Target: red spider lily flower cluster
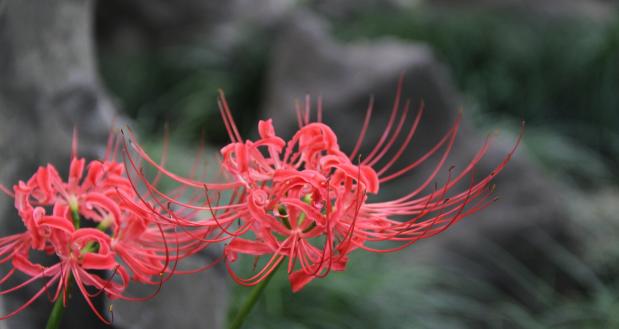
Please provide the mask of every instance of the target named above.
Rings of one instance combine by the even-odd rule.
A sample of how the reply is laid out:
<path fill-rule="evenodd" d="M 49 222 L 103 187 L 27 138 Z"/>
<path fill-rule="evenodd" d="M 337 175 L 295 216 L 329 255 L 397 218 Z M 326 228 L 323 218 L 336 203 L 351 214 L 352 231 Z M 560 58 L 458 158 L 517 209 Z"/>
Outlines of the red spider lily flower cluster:
<path fill-rule="evenodd" d="M 325 277 L 332 271 L 344 271 L 350 253 L 357 248 L 380 253 L 400 250 L 422 239 L 434 236 L 461 219 L 485 208 L 493 202 L 491 181 L 508 163 L 520 140 L 497 167 L 488 176 L 466 183 L 467 179 L 489 148 L 488 140 L 460 172 L 454 175 L 449 168 L 449 177 L 444 184 L 432 186 L 446 163 L 460 125 L 460 117 L 436 145 L 415 161 L 396 167 L 400 158 L 408 149 L 422 116 L 423 106 L 412 120 L 406 120 L 410 103 L 400 106 L 400 86 L 394 106 L 383 134 L 365 157 L 358 156 L 371 120 L 372 108 L 370 103 L 355 149 L 348 155 L 340 149 L 336 135 L 329 126 L 322 122 L 322 111 L 319 104 L 316 121 L 311 121 L 309 100 L 303 109 L 297 109 L 299 130 L 287 141 L 276 135 L 271 119 L 258 124 L 259 139 L 255 140 L 242 140 L 222 93 L 219 100 L 220 110 L 232 143 L 221 149 L 221 168 L 227 178 L 225 182 L 212 183 L 193 178 L 185 178 L 171 172 L 150 158 L 132 137 L 131 142 L 138 159 L 156 168 L 158 172 L 184 188 L 196 190 L 192 199 L 176 198 L 159 190 L 142 174 L 141 163 L 130 158 L 133 169 L 137 172 L 163 212 L 159 216 L 179 225 L 209 228 L 219 233 L 213 238 L 202 235 L 207 242 L 225 242 L 223 257 L 230 274 L 237 283 L 248 286 L 255 285 L 264 280 L 281 264 L 285 264 L 293 291 L 298 291 L 315 278 Z M 431 173 L 417 188 L 391 201 L 371 202 L 372 195 L 379 195 L 381 184 L 397 179 L 418 167 L 432 156 L 439 159 Z M 254 273 L 247 277 L 239 275 L 234 264 L 241 256 L 254 258 Z M 190 211 L 198 216 L 183 216 L 182 211 Z M 221 204 L 222 194 L 229 196 L 227 203 Z"/>
<path fill-rule="evenodd" d="M 14 198 L 15 207 L 25 227 L 24 232 L 0 238 L 0 264 L 9 263 L 11 268 L 0 280 L 2 284 L 12 277 L 26 278 L 18 284 L 0 292 L 1 296 L 39 282 L 43 285 L 31 298 L 16 310 L 0 318 L 5 319 L 20 312 L 45 293 L 53 302 L 61 298 L 66 305 L 68 290 L 74 282 L 92 310 L 103 322 L 110 323 L 94 306 L 91 299 L 102 293 L 113 299 L 140 300 L 148 299 L 156 294 L 163 283 L 174 273 L 177 261 L 197 251 L 199 243 L 177 231 L 175 226 L 159 222 L 157 216 L 153 216 L 153 207 L 138 196 L 126 175 L 124 164 L 114 160 L 115 151 L 120 143 L 111 140 L 105 160 L 86 163 L 85 159 L 76 157 L 76 139 L 74 135 L 73 155 L 71 161 L 68 179 L 64 180 L 53 165 L 41 166 L 27 182 L 21 181 L 10 190 L 2 187 L 3 191 Z M 132 281 L 157 286 L 151 296 L 134 297 L 125 294 L 126 289 Z M 37 254 L 45 256 L 43 262 L 33 256 Z"/>

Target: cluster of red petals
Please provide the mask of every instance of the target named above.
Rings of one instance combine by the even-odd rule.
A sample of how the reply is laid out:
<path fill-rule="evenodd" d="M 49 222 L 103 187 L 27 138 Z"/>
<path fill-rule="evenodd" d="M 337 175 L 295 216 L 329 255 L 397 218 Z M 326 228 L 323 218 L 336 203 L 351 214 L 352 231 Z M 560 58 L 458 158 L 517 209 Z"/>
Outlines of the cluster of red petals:
<path fill-rule="evenodd" d="M 380 253 L 400 250 L 418 241 L 440 233 L 459 220 L 487 207 L 493 200 L 491 181 L 507 164 L 518 144 L 488 176 L 475 180 L 472 171 L 489 149 L 488 139 L 468 165 L 455 174 L 452 169 L 443 170 L 457 134 L 460 122 L 460 117 L 438 143 L 415 161 L 402 164 L 401 156 L 406 152 L 422 116 L 423 106 L 412 120 L 407 120 L 409 102 L 401 107 L 399 89 L 395 104 L 383 133 L 373 148 L 364 156 L 359 155 L 372 115 L 372 107 L 370 103 L 355 149 L 347 154 L 341 150 L 335 133 L 322 120 L 320 105 L 315 122 L 310 119 L 309 100 L 303 109 L 298 109 L 299 129 L 288 141 L 277 136 L 270 120 L 258 122 L 258 140 L 242 140 L 222 93 L 220 100 L 220 109 L 232 143 L 221 149 L 221 167 L 228 180 L 218 183 L 207 183 L 199 179 L 178 176 L 151 159 L 133 139 L 131 144 L 139 159 L 156 168 L 159 173 L 184 188 L 196 190 L 193 198 L 177 198 L 155 188 L 144 175 L 139 175 L 148 188 L 149 197 L 153 195 L 164 212 L 157 215 L 179 225 L 210 228 L 212 236 L 201 235 L 206 242 L 224 242 L 223 255 L 228 270 L 237 283 L 250 286 L 261 282 L 283 263 L 286 267 L 293 291 L 298 291 L 312 280 L 346 268 L 349 254 L 357 248 Z M 415 188 L 394 200 L 372 202 L 372 195 L 379 195 L 381 185 L 407 174 L 431 158 L 437 161 L 427 177 Z M 254 258 L 253 273 L 246 277 L 241 276 L 236 265 L 241 255 Z M 449 177 L 441 184 L 435 183 L 441 173 L 449 173 Z M 141 165 L 131 160 L 132 168 L 142 174 Z M 192 216 L 182 216 L 183 211 L 190 212 Z M 222 205 L 222 194 L 228 198 Z"/>
<path fill-rule="evenodd" d="M 42 287 L 26 302 L 16 310 L 0 318 L 5 319 L 19 313 L 44 293 L 52 302 L 61 298 L 66 304 L 68 289 L 74 282 L 94 313 L 104 322 L 110 323 L 94 306 L 91 299 L 102 293 L 113 299 L 142 300 L 155 296 L 163 282 L 173 274 L 178 260 L 199 250 L 198 243 L 178 232 L 175 226 L 160 222 L 153 214 L 153 206 L 138 195 L 127 177 L 124 164 L 111 159 L 86 163 L 85 159 L 75 156 L 75 143 L 68 178 L 64 180 L 53 165 L 41 166 L 27 182 L 19 181 L 12 190 L 2 187 L 3 191 L 14 198 L 14 204 L 25 228 L 24 232 L 0 238 L 0 264 L 9 263 L 11 268 L 0 280 L 0 285 L 13 277 L 21 283 L 0 291 L 0 295 L 10 293 L 32 284 L 38 284 Z M 126 296 L 126 289 L 132 281 L 155 286 L 153 295 L 140 297 Z"/>

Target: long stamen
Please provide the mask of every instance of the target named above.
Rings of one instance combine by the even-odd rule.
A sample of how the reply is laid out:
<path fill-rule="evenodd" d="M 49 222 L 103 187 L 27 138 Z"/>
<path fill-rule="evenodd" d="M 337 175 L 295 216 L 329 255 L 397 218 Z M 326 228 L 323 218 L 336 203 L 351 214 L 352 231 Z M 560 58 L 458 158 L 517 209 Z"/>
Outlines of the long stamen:
<path fill-rule="evenodd" d="M 384 132 L 381 136 L 378 142 L 374 148 L 362 162 L 362 164 L 367 164 L 375 155 L 381 148 L 387 139 L 390 133 L 396 118 L 399 111 L 399 107 L 402 90 L 403 82 L 403 76 L 401 76 L 398 85 L 395 99 L 391 114 L 388 120 L 387 125 L 384 130 Z"/>
<path fill-rule="evenodd" d="M 369 123 L 372 115 L 372 111 L 374 102 L 374 98 L 375 97 L 371 96 L 369 102 L 363 124 L 358 138 L 355 146 L 349 157 L 349 159 L 354 159 L 357 154 L 359 151 L 369 127 Z"/>
<path fill-rule="evenodd" d="M 224 114 L 225 117 L 227 117 L 228 123 L 237 142 L 242 142 L 242 138 L 236 125 L 232 116 L 231 112 L 224 94 L 223 90 L 219 89 L 219 95 L 220 109 Z"/>
<path fill-rule="evenodd" d="M 409 109 L 410 104 L 410 100 L 407 100 L 404 107 L 404 110 L 401 117 L 399 118 L 400 122 L 398 124 L 394 133 L 389 141 L 376 156 L 372 160 L 367 163 L 368 166 L 372 166 L 382 159 L 387 152 L 391 149 L 397 139 L 406 120 Z"/>

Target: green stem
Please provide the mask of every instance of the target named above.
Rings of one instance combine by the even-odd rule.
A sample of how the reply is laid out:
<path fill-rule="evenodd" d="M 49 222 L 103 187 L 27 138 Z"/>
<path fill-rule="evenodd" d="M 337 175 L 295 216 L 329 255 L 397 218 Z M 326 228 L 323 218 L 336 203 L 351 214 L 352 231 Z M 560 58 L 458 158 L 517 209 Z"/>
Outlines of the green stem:
<path fill-rule="evenodd" d="M 64 304 L 64 299 L 61 294 L 57 299 L 54 304 L 46 325 L 45 329 L 59 329 L 62 318 L 66 308 Z M 66 288 L 65 293 L 68 297 L 70 293 L 72 282 L 72 277 L 70 273 L 68 283 Z"/>
<path fill-rule="evenodd" d="M 60 328 L 60 324 L 64 313 L 66 308 L 64 304 L 65 297 L 64 299 L 62 295 L 59 295 L 54 304 L 46 325 L 45 329 L 56 329 Z M 71 203 L 70 208 L 71 212 L 74 226 L 76 230 L 80 228 L 80 217 L 77 205 L 76 203 Z M 71 288 L 73 281 L 72 275 L 70 272 L 68 275 L 67 285 L 64 292 L 66 298 L 69 298 Z"/>
<path fill-rule="evenodd" d="M 228 327 L 228 329 L 240 329 L 256 303 L 266 287 L 269 283 L 281 265 L 285 262 L 280 260 L 280 262 L 271 273 L 270 275 L 252 289 L 251 293 L 249 295 L 245 300 L 235 317 L 231 323 Z"/>

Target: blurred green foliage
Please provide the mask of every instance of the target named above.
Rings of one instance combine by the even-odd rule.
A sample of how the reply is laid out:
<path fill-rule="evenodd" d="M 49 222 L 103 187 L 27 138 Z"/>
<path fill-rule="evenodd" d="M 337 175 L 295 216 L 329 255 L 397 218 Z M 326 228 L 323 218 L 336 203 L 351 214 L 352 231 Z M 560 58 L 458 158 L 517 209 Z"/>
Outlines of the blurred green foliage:
<path fill-rule="evenodd" d="M 133 118 L 141 131 L 159 137 L 164 124 L 169 123 L 173 134 L 187 141 L 195 141 L 203 135 L 209 141 L 219 145 L 228 142 L 224 126 L 221 121 L 217 104 L 218 90 L 223 90 L 235 115 L 235 119 L 241 130 L 246 131 L 254 127 L 260 102 L 267 56 L 267 43 L 262 41 L 264 35 L 248 32 L 245 37 L 248 41 L 239 43 L 236 47 L 224 51 L 205 45 L 180 46 L 175 48 L 155 49 L 133 49 L 127 52 L 111 49 L 103 50 L 100 61 L 101 73 L 109 88 L 117 98 L 122 108 Z"/>
<path fill-rule="evenodd" d="M 526 120 L 530 128 L 542 127 L 567 140 L 565 144 L 575 144 L 602 157 L 605 165 L 615 169 L 619 164 L 619 12 L 609 21 L 595 21 L 591 19 L 570 17 L 543 17 L 517 12 L 418 8 L 394 12 L 374 12 L 336 24 L 336 35 L 346 40 L 387 36 L 425 42 L 431 45 L 441 60 L 446 63 L 467 100 L 467 106 L 498 119 Z M 548 164 L 561 166 L 564 159 L 545 149 L 533 148 L 539 158 Z M 581 181 L 590 178 L 591 171 L 587 169 L 587 158 L 582 158 L 582 168 L 569 168 L 584 171 L 568 173 L 581 175 Z"/>

